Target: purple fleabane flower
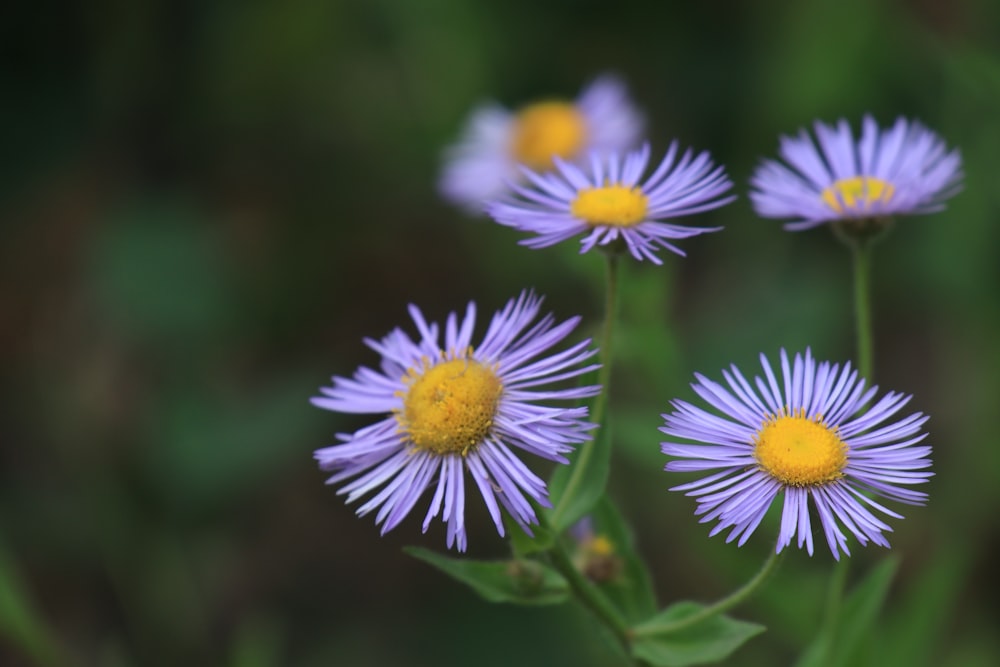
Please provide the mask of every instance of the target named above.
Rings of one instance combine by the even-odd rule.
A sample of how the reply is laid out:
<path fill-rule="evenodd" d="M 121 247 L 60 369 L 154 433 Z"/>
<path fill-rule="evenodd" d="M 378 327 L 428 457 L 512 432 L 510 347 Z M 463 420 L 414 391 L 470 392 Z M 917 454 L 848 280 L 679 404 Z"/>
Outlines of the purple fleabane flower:
<path fill-rule="evenodd" d="M 485 105 L 473 112 L 458 143 L 448 149 L 439 189 L 447 199 L 479 214 L 485 201 L 499 197 L 508 192 L 508 182 L 520 181 L 519 163 L 540 171 L 551 169 L 554 156 L 571 161 L 584 157 L 589 149 L 617 151 L 633 148 L 640 141 L 644 123 L 643 117 L 630 100 L 625 84 L 615 76 L 605 74 L 589 84 L 574 102 L 549 100 L 528 105 L 513 113 L 496 104 Z"/>
<path fill-rule="evenodd" d="M 918 445 L 927 435 L 920 430 L 928 418 L 919 413 L 889 422 L 912 398 L 892 391 L 866 408 L 877 394 L 877 387 L 867 388 L 849 364 L 816 363 L 808 349 L 804 358 L 797 353 L 792 363 L 782 349 L 780 384 L 764 354 L 761 361 L 766 380 L 756 376 L 752 386 L 735 366 L 722 373 L 728 387 L 697 374 L 692 389 L 721 416 L 680 400 L 673 401 L 674 412 L 666 415 L 662 433 L 696 443 L 663 442 L 661 451 L 674 458 L 666 466 L 666 471 L 687 472 L 715 471 L 707 477 L 672 488 L 696 497 L 702 523 L 718 520 L 710 535 L 732 528 L 726 542 L 738 539 L 741 547 L 760 523 L 773 501 L 783 493 L 781 524 L 776 550 L 780 552 L 797 534 L 798 546 L 814 553 L 809 504 L 814 507 L 835 560 L 841 551 L 849 555 L 844 527 L 864 545 L 870 541 L 884 547 L 890 546 L 883 533 L 892 531 L 875 513 L 903 518 L 871 497 L 880 497 L 912 505 L 924 505 L 927 494 L 903 486 L 924 483 L 932 476 L 929 445 Z"/>
<path fill-rule="evenodd" d="M 415 341 L 397 327 L 379 342 L 368 338 L 364 342 L 383 357 L 379 371 L 360 366 L 352 378 L 333 377 L 333 386 L 321 389 L 322 395 L 311 400 L 317 407 L 345 413 L 389 414 L 385 418 L 352 434 L 338 434 L 341 443 L 318 450 L 315 455 L 322 470 L 335 471 L 328 484 L 341 484 L 338 494 L 348 494 L 347 503 L 380 488 L 358 511 L 359 516 L 377 509 L 376 521 L 384 534 L 402 522 L 428 488 L 435 488 L 423 525 L 424 532 L 439 513 L 447 525 L 447 545 L 465 551 L 467 542 L 465 522 L 465 472 L 471 475 L 501 536 L 505 534 L 499 506 L 503 506 L 523 529 L 538 522 L 531 500 L 549 507 L 546 484 L 517 457 L 515 448 L 562 464 L 575 445 L 590 439 L 586 407 L 555 407 L 546 402 L 591 397 L 600 391 L 597 386 L 547 390 L 543 385 L 579 376 L 598 367 L 583 364 L 596 353 L 586 340 L 557 353 L 546 354 L 577 326 L 579 316 L 557 324 L 551 314 L 535 322 L 543 299 L 524 292 L 495 315 L 478 347 L 471 347 L 477 308 L 470 301 L 463 319 L 451 312 L 443 327 L 427 323 L 417 306 L 408 309 L 420 335 Z"/>
<path fill-rule="evenodd" d="M 850 126 L 842 118 L 834 128 L 817 121 L 814 128 L 819 150 L 806 130 L 801 130 L 798 137 L 781 137 L 779 155 L 788 164 L 766 159 L 752 176 L 750 197 L 758 214 L 764 217 L 794 219 L 784 227 L 790 230 L 808 229 L 826 222 L 888 219 L 897 215 L 920 214 L 941 210 L 945 200 L 959 191 L 962 177 L 960 153 L 956 150 L 948 151 L 943 141 L 920 123 L 899 118 L 891 128 L 880 130 L 872 116 L 864 116 L 860 141 L 855 142 Z"/>
<path fill-rule="evenodd" d="M 663 264 L 655 252 L 663 247 L 684 257 L 684 252 L 670 241 L 721 229 L 667 224 L 664 220 L 711 210 L 732 201 L 735 197 L 723 196 L 732 186 L 722 167 L 713 164 L 707 151 L 694 156 L 689 148 L 678 161 L 678 143 L 673 142 L 663 160 L 649 177 L 641 181 L 650 159 L 649 146 L 630 152 L 622 159 L 616 154 L 591 153 L 587 170 L 556 158 L 557 171 L 541 174 L 525 168 L 524 172 L 533 187 L 514 185 L 513 189 L 520 199 L 494 201 L 487 205 L 487 212 L 500 224 L 536 234 L 520 243 L 532 248 L 547 247 L 581 234 L 581 253 L 619 241 L 635 259 Z"/>

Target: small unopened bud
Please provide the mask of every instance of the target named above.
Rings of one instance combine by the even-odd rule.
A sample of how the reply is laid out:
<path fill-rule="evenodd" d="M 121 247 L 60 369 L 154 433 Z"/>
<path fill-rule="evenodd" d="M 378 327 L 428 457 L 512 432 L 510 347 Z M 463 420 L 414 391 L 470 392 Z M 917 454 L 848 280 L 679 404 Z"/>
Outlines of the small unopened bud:
<path fill-rule="evenodd" d="M 541 565 L 537 562 L 529 560 L 512 560 L 507 565 L 506 571 L 513 581 L 516 588 L 523 593 L 534 593 L 539 591 L 542 587 L 544 575 Z"/>

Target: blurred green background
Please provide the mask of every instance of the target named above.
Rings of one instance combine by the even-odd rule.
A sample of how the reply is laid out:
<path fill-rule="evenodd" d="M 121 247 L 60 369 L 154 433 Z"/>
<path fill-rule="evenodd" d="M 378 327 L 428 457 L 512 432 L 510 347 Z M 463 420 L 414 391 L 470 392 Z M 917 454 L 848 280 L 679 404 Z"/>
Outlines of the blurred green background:
<path fill-rule="evenodd" d="M 571 97 L 599 72 L 620 73 L 647 114 L 655 154 L 675 137 L 726 164 L 741 198 L 700 220 L 726 231 L 685 242 L 688 259 L 665 255 L 666 267 L 627 264 L 612 408 L 617 427 L 611 491 L 633 523 L 662 601 L 684 596 L 709 601 L 736 586 L 758 567 L 772 543 L 773 524 L 739 550 L 695 522 L 690 499 L 668 493 L 657 429 L 672 397 L 693 398 L 687 382 L 695 370 L 714 376 L 733 361 L 752 373 L 758 353 L 810 346 L 820 359 L 846 360 L 853 352 L 848 255 L 824 228 L 794 235 L 754 216 L 744 192 L 757 160 L 776 153 L 778 134 L 845 116 L 856 129 L 866 111 L 886 125 L 899 115 L 921 119 L 964 153 L 966 188 L 939 215 L 901 220 L 875 253 L 876 367 L 881 386 L 915 394 L 912 408 L 929 413 L 935 465 L 928 508 L 905 508 L 891 541 L 902 563 L 883 616 L 851 665 L 985 665 L 1000 664 L 1000 609 L 996 605 L 1000 452 L 994 419 L 1000 395 L 1000 186 L 1000 5 L 994 1 L 645 3 L 423 0 L 226 0 L 211 2 L 16 3 L 5 12 L 0 224 L 0 665 L 225 665 L 233 667 L 348 665 L 615 665 L 585 616 L 569 607 L 529 609 L 491 605 L 399 550 L 410 543 L 444 550 L 440 523 L 423 537 L 416 516 L 385 538 L 324 484 L 311 452 L 370 420 L 314 410 L 307 400 L 329 377 L 378 360 L 359 340 L 407 323 L 405 304 L 415 302 L 437 320 L 474 298 L 487 313 L 526 287 L 536 287 L 559 318 L 582 313 L 592 329 L 600 318 L 601 257 L 576 255 L 573 244 L 535 252 L 517 246 L 518 233 L 452 209 L 435 195 L 441 154 L 475 104 L 492 98 L 510 107 L 552 95 Z M 818 626 L 831 559 L 821 547 L 812 559 L 795 549 L 767 591 L 735 613 L 771 628 L 738 652 L 730 664 L 789 664 Z M 507 552 L 478 503 L 471 503 L 470 556 L 501 557 Z M 853 574 L 869 570 L 886 552 L 855 548 Z"/>

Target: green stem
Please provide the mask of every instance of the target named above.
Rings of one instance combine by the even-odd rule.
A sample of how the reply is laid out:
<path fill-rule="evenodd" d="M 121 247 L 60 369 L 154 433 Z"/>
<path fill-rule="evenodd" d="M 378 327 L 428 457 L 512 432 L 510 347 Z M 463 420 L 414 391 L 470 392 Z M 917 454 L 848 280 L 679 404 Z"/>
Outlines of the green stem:
<path fill-rule="evenodd" d="M 854 298 L 858 369 L 861 377 L 867 380 L 870 385 L 873 380 L 873 332 L 871 312 L 870 293 L 871 243 L 866 240 L 858 239 L 851 243 L 854 279 Z"/>
<path fill-rule="evenodd" d="M 607 261 L 604 321 L 598 358 L 601 365 L 598 374 L 598 383 L 602 391 L 596 397 L 589 420 L 601 427 L 607 408 L 612 361 L 612 350 L 614 323 L 616 318 L 618 283 L 618 254 L 607 253 Z M 577 487 L 581 484 L 594 450 L 596 437 L 583 443 L 578 450 L 578 455 L 572 466 L 572 472 L 560 497 L 551 513 L 553 524 L 560 525 L 560 518 L 567 509 L 569 501 L 576 495 Z"/>
<path fill-rule="evenodd" d="M 598 382 L 602 389 L 600 394 L 595 402 L 593 414 L 590 419 L 599 425 L 603 419 L 607 407 L 609 392 L 612 362 L 613 333 L 616 318 L 617 302 L 619 255 L 610 253 L 607 256 L 606 273 L 606 284 L 603 327 L 599 353 L 599 360 L 601 364 L 598 377 Z"/>
<path fill-rule="evenodd" d="M 575 567 L 562 541 L 557 539 L 549 553 L 553 566 L 564 576 L 579 602 L 595 615 L 614 635 L 625 651 L 626 655 L 630 654 L 631 641 L 628 625 L 624 617 L 603 593 Z"/>
<path fill-rule="evenodd" d="M 839 618 L 847 576 L 849 566 L 848 559 L 844 558 L 837 563 L 831 576 L 824 617 L 818 640 L 820 660 L 817 664 L 824 665 L 832 663 L 832 648 L 835 643 Z"/>
<path fill-rule="evenodd" d="M 695 614 L 674 622 L 643 624 L 632 629 L 632 638 L 655 635 L 673 632 L 686 628 L 723 613 L 745 601 L 766 579 L 780 559 L 780 555 L 773 551 L 754 577 L 741 587 L 726 597 L 714 603 L 703 608 Z"/>

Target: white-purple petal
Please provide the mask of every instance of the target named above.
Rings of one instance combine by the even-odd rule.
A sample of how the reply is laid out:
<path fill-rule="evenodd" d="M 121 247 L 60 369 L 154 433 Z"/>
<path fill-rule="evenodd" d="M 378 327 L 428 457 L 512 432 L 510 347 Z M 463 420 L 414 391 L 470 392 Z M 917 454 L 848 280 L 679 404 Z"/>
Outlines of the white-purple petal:
<path fill-rule="evenodd" d="M 370 495 L 357 511 L 359 515 L 376 512 L 375 521 L 383 534 L 396 527 L 413 510 L 428 487 L 435 487 L 423 523 L 424 532 L 438 515 L 446 525 L 446 545 L 464 550 L 467 544 L 465 517 L 466 469 L 472 476 L 499 534 L 504 535 L 501 507 L 524 529 L 537 521 L 532 502 L 549 507 L 546 485 L 513 452 L 513 448 L 563 463 L 575 446 L 590 439 L 595 425 L 587 421 L 588 408 L 553 404 L 593 396 L 601 389 L 594 385 L 551 387 L 552 383 L 573 379 L 598 367 L 586 362 L 596 354 L 587 339 L 555 353 L 550 350 L 565 340 L 579 324 L 578 316 L 558 323 L 552 315 L 538 317 L 542 299 L 526 290 L 493 315 L 479 346 L 472 344 L 477 307 L 470 302 L 463 316 L 451 312 L 441 324 L 429 322 L 414 304 L 408 309 L 419 336 L 417 343 L 397 328 L 380 341 L 367 341 L 370 347 L 384 356 L 379 370 L 361 366 L 351 378 L 334 377 L 332 387 L 324 387 L 311 402 L 321 408 L 350 413 L 393 413 L 351 434 L 338 434 L 339 443 L 317 450 L 315 456 L 321 468 L 333 473 L 327 481 L 351 502 Z M 405 396 L 413 382 L 404 376 L 419 376 L 438 363 L 465 358 L 492 370 L 502 386 L 489 434 L 467 452 L 437 452 L 417 446 L 406 434 L 404 415 Z"/>
<path fill-rule="evenodd" d="M 733 186 L 721 167 L 714 166 L 707 151 L 695 155 L 689 149 L 676 164 L 677 143 L 673 142 L 664 158 L 644 183 L 640 177 L 649 159 L 649 145 L 622 155 L 615 151 L 592 150 L 583 165 L 555 159 L 555 170 L 543 175 L 525 168 L 525 176 L 533 187 L 516 187 L 513 196 L 495 200 L 486 205 L 486 210 L 498 223 L 536 235 L 519 242 L 529 247 L 546 247 L 581 234 L 581 253 L 622 240 L 626 249 L 637 261 L 648 260 L 658 264 L 663 263 L 655 252 L 662 247 L 683 257 L 684 251 L 663 239 L 685 238 L 719 229 L 663 224 L 664 220 L 704 212 L 728 204 L 734 197 L 725 193 Z M 573 203 L 581 191 L 606 186 L 638 188 L 646 198 L 645 216 L 640 220 L 629 224 L 592 223 L 573 214 Z"/>
<path fill-rule="evenodd" d="M 752 176 L 750 197 L 758 216 L 790 220 L 785 229 L 796 231 L 839 220 L 929 213 L 942 208 L 943 202 L 959 190 L 962 178 L 961 157 L 957 150 L 948 151 L 943 141 L 935 134 L 918 123 L 899 118 L 892 127 L 881 130 L 869 114 L 863 118 L 860 138 L 855 141 L 848 123 L 842 119 L 833 127 L 818 122 L 813 125 L 817 144 L 804 129 L 795 137 L 780 137 L 778 154 L 789 166 L 773 160 L 764 160 Z M 844 202 L 842 192 L 832 187 L 839 181 L 848 181 L 856 178 L 875 178 L 886 182 L 892 188 L 878 199 L 863 198 L 855 207 Z M 824 200 L 826 190 L 840 202 L 836 209 Z"/>
<path fill-rule="evenodd" d="M 676 399 L 660 430 L 680 440 L 660 443 L 662 451 L 670 458 L 664 470 L 700 474 L 697 479 L 670 488 L 697 499 L 696 515 L 701 523 L 716 522 L 709 535 L 729 530 L 726 540 L 742 545 L 756 529 L 778 492 L 784 494 L 776 551 L 788 546 L 797 535 L 797 546 L 813 553 L 809 501 L 811 497 L 833 556 L 839 559 L 840 553 L 848 554 L 848 533 L 863 545 L 870 542 L 887 547 L 890 527 L 881 517 L 898 519 L 902 516 L 873 499 L 879 497 L 907 504 L 924 504 L 927 494 L 906 487 L 926 482 L 932 476 L 929 445 L 922 444 L 927 434 L 920 431 L 928 417 L 919 413 L 898 417 L 911 396 L 891 391 L 876 401 L 877 388 L 868 386 L 849 365 L 816 361 L 809 350 L 791 357 L 782 349 L 779 356 L 780 379 L 765 354 L 760 356 L 763 375 L 754 377 L 752 383 L 733 365 L 722 373 L 729 389 L 698 373 L 692 388 L 713 411 Z M 756 437 L 766 425 L 785 418 L 810 419 L 838 438 L 844 447 L 846 459 L 838 477 L 802 486 L 784 482 L 769 472 L 755 456 Z"/>

